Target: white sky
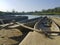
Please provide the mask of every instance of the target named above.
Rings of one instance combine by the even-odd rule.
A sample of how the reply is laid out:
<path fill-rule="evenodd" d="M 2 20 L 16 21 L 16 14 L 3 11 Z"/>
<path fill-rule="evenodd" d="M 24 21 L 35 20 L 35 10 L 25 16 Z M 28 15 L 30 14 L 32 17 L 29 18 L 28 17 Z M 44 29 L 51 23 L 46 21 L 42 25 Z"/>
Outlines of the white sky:
<path fill-rule="evenodd" d="M 14 9 L 16 11 L 21 11 L 19 12 L 24 11 L 35 11 L 35 10 L 39 11 L 43 9 L 54 8 L 55 7 L 59 7 L 60 5 L 60 0 L 0 0 L 0 11 L 12 11 Z"/>

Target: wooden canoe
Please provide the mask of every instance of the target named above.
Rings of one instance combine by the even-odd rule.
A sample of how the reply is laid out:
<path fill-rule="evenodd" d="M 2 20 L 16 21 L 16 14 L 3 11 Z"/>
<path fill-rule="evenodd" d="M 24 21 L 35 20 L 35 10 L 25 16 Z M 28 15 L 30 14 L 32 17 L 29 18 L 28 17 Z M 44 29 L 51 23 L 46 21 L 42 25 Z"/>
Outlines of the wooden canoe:
<path fill-rule="evenodd" d="M 59 27 L 55 24 L 56 23 L 49 18 L 47 17 L 45 17 L 41 20 L 40 20 L 35 24 L 34 29 L 36 29 L 40 30 L 44 32 L 49 31 L 55 31 L 55 32 L 59 31 Z M 50 20 L 50 23 L 49 21 Z"/>
<path fill-rule="evenodd" d="M 16 24 L 13 23 L 7 24 L 4 25 L 7 26 L 9 26 L 11 28 L 19 27 L 20 25 L 16 23 L 24 24 L 25 25 L 33 28 L 36 22 L 42 18 L 43 17 L 37 17 L 39 18 L 35 18 L 22 21 L 18 22 L 15 22 Z M 5 26 L 3 25 L 0 26 Z M 14 25 L 13 26 L 13 24 L 14 24 Z"/>
<path fill-rule="evenodd" d="M 6 16 L 0 16 L 0 24 L 5 24 L 15 21 L 15 22 L 25 20 L 29 19 L 28 18 L 27 16 L 13 16 L 7 15 L 9 16 L 4 15 Z M 7 18 L 6 19 L 6 17 L 7 17 Z"/>

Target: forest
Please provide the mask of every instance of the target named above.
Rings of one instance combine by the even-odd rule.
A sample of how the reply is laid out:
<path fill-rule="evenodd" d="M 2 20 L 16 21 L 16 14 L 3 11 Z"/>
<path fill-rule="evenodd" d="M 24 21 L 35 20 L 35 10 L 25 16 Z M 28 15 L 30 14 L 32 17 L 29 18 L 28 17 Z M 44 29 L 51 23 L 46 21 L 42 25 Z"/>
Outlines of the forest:
<path fill-rule="evenodd" d="M 44 10 L 46 9 L 44 9 L 40 11 L 36 11 L 26 12 L 22 11 L 24 12 L 20 12 L 13 10 L 12 12 L 8 12 L 0 11 L 0 15 L 60 15 L 60 7 L 56 7 L 56 8 Z"/>

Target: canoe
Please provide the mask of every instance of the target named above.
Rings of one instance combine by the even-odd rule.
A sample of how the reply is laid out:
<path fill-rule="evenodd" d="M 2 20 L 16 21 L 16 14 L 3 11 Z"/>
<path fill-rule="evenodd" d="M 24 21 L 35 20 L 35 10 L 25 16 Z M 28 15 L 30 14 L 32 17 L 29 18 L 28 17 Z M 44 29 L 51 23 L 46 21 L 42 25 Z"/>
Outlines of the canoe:
<path fill-rule="evenodd" d="M 25 20 L 29 19 L 28 18 L 27 16 L 0 16 L 0 24 L 4 24 L 9 23 L 15 21 L 15 22 Z M 7 17 L 7 18 L 6 19 L 6 17 Z"/>
<path fill-rule="evenodd" d="M 40 20 L 34 25 L 34 29 L 37 29 L 42 31 L 46 33 L 46 31 L 53 31 L 57 32 L 58 31 L 59 33 L 59 27 L 54 23 L 56 22 L 52 21 L 53 20 L 47 17 L 44 17 L 44 18 Z M 50 33 L 52 34 L 50 35 L 58 35 L 56 34 Z"/>
<path fill-rule="evenodd" d="M 3 28 L 0 30 L 0 34 L 1 36 L 0 37 L 2 37 L 4 39 L 0 40 L 0 41 L 2 41 L 2 44 L 6 44 L 7 45 L 11 44 L 12 45 L 12 44 L 15 44 L 18 45 L 20 41 L 21 42 L 24 38 L 27 35 L 30 30 L 27 29 L 27 28 L 30 28 L 30 27 L 28 27 L 29 25 L 31 25 L 35 23 L 38 21 L 38 19 L 40 19 L 40 17 L 39 18 L 29 19 L 29 20 L 25 20 L 25 21 L 18 22 L 19 24 L 14 24 L 14 23 L 3 24 L 3 25 L 0 25 L 0 26 L 2 26 Z M 22 27 L 23 28 L 22 30 L 21 29 L 18 29 Z M 23 24 L 23 26 L 20 25 L 19 24 Z M 8 28 L 8 27 L 12 27 L 12 28 Z M 5 37 L 9 39 L 5 39 Z M 28 25 L 27 23 L 29 23 Z M 24 28 L 23 26 L 25 26 Z M 6 40 L 6 42 L 4 40 Z M 12 41 L 10 42 L 10 40 Z M 26 23 L 26 22 L 28 22 Z M 20 27 L 18 28 L 18 27 Z M 14 42 L 12 43 L 12 42 Z M 27 27 L 26 27 L 27 26 Z M 5 28 L 4 27 L 5 27 Z M 25 28 L 26 28 L 26 29 Z M 9 33 L 8 33 L 9 32 Z M 8 41 L 9 40 L 9 41 Z M 5 43 L 4 42 L 5 42 Z M 1 43 L 0 44 L 1 44 Z"/>
<path fill-rule="evenodd" d="M 25 20 L 17 22 L 14 22 L 17 24 L 12 25 L 8 26 L 11 28 L 18 27 L 21 25 L 18 25 L 21 24 L 22 24 L 26 26 L 34 28 L 35 23 L 43 17 L 39 17 L 37 18 L 36 18 Z M 20 23 L 18 24 L 17 23 Z M 4 26 L 4 25 L 3 24 L 3 26 Z"/>

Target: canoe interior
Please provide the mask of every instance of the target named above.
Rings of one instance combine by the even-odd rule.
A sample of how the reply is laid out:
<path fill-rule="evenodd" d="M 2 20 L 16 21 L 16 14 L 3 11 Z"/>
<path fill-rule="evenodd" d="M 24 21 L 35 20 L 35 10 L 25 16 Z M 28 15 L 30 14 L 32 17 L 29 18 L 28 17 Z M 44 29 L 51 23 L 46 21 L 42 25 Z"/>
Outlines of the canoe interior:
<path fill-rule="evenodd" d="M 27 26 L 34 28 L 35 23 L 43 17 L 39 17 L 37 18 L 36 18 L 25 20 L 19 22 L 22 23 Z"/>

